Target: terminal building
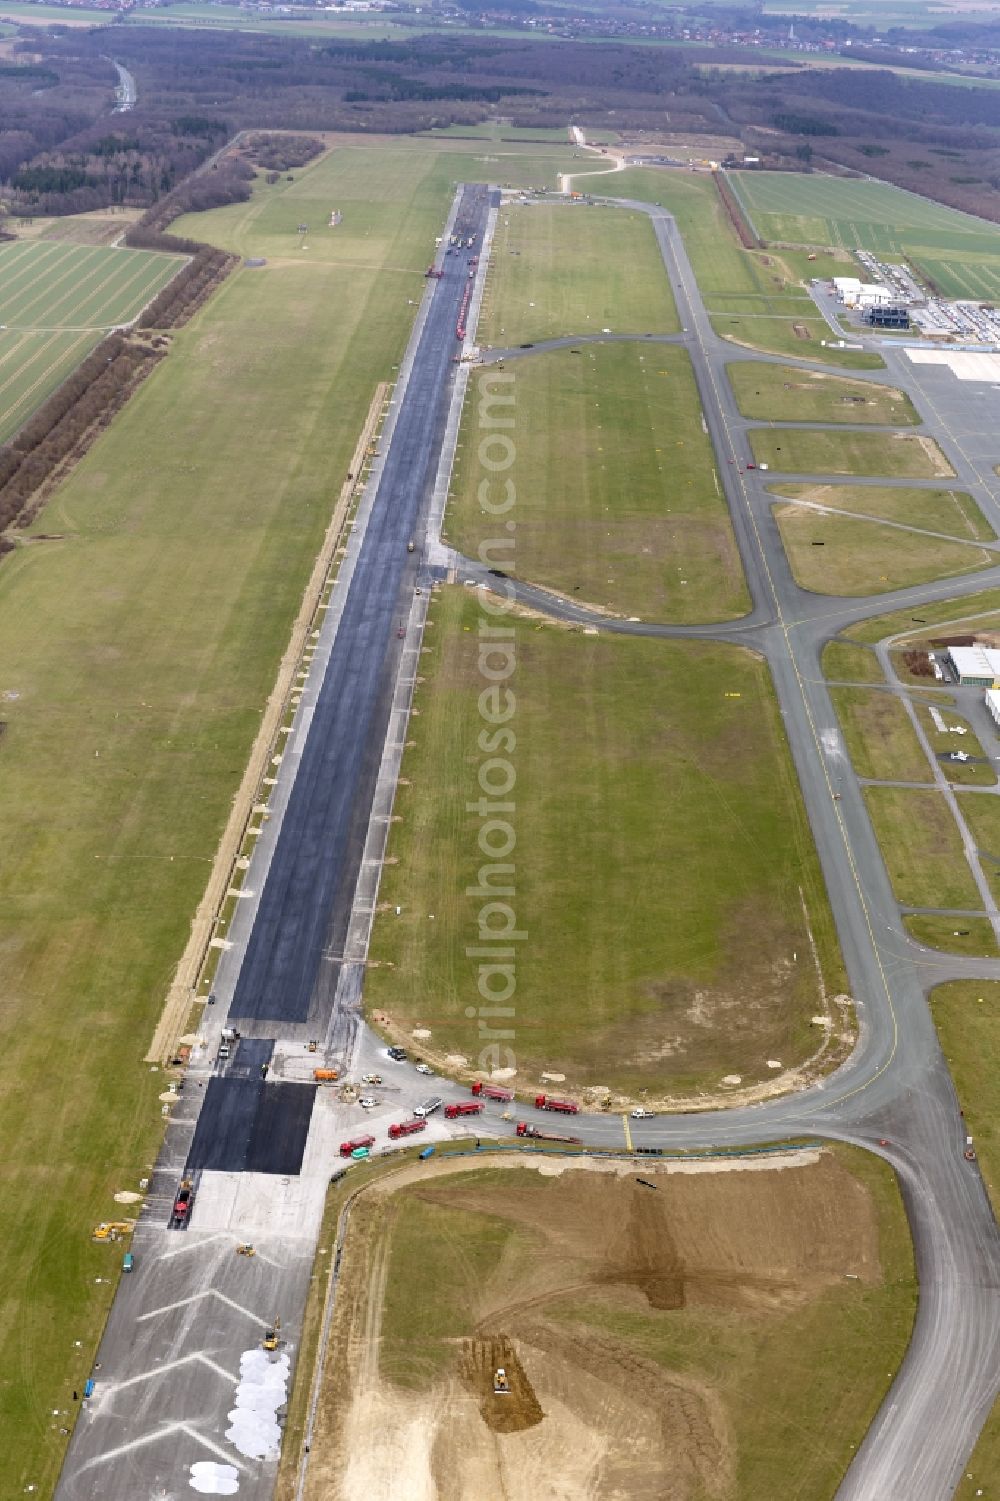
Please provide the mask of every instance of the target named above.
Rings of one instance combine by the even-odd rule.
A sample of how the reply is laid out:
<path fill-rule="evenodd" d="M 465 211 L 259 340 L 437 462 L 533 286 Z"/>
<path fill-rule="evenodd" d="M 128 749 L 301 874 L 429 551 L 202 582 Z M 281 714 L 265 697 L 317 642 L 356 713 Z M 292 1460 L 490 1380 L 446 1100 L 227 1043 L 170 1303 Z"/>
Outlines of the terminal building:
<path fill-rule="evenodd" d="M 977 645 L 965 647 L 951 647 L 945 656 L 960 685 L 981 687 L 991 690 L 1000 686 L 1000 650 Z"/>

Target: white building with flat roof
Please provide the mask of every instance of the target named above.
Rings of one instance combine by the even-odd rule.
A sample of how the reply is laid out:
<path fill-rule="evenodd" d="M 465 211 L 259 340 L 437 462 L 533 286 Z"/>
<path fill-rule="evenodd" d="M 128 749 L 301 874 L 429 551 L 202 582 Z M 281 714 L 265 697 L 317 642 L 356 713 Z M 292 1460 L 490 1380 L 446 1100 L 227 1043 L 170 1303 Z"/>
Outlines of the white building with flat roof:
<path fill-rule="evenodd" d="M 960 684 L 994 689 L 1000 682 L 1000 650 L 976 645 L 967 647 L 954 646 L 948 649 L 947 658 Z"/>

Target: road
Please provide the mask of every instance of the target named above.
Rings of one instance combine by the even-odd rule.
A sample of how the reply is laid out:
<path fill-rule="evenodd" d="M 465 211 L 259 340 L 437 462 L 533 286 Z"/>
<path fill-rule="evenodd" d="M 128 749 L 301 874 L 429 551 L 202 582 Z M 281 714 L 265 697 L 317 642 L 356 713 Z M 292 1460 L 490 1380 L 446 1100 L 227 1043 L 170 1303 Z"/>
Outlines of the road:
<path fill-rule="evenodd" d="M 913 1234 L 921 1291 L 914 1336 L 902 1368 L 838 1492 L 839 1501 L 943 1501 L 950 1496 L 1000 1384 L 1000 1253 L 996 1225 L 977 1168 L 963 1159 L 964 1127 L 925 997 L 928 985 L 953 976 L 992 974 L 996 964 L 923 954 L 904 929 L 855 776 L 839 745 L 836 716 L 820 670 L 821 648 L 843 626 L 876 613 L 969 594 L 1000 580 L 1000 569 L 865 600 L 826 599 L 800 590 L 790 575 L 762 476 L 728 460 L 749 458 L 747 423 L 736 410 L 724 366 L 752 355 L 724 343 L 712 330 L 675 224 L 663 210 L 628 203 L 650 216 L 673 289 L 750 589 L 753 609 L 737 623 L 691 628 L 612 620 L 522 581 L 500 582 L 469 561 L 452 557 L 461 577 L 517 597 L 552 615 L 610 631 L 674 638 L 710 638 L 752 646 L 770 664 L 823 869 L 859 1019 L 859 1044 L 840 1070 L 812 1089 L 745 1110 L 719 1110 L 633 1123 L 635 1147 L 668 1150 L 738 1146 L 803 1134 L 853 1142 L 885 1156 L 898 1173 Z M 268 1065 L 277 1083 L 309 1078 L 308 1039 L 335 1044 L 355 1067 L 388 1069 L 377 1040 L 358 1020 L 359 972 L 345 976 L 343 954 L 361 874 L 369 916 L 374 890 L 365 841 L 390 813 L 393 770 L 384 759 L 406 734 L 399 687 L 414 675 L 423 585 L 437 569 L 424 561 L 424 533 L 443 440 L 451 441 L 466 376 L 454 367 L 456 308 L 467 284 L 466 257 L 452 257 L 426 301 L 401 376 L 378 473 L 359 518 L 288 750 L 220 970 L 218 1012 L 205 1026 L 215 1039 L 226 1013 L 248 1037 L 276 1042 Z M 242 1082 L 238 1107 L 223 1100 L 230 1068 L 201 1051 L 189 1071 L 189 1088 L 209 1084 L 218 1121 L 244 1123 L 201 1129 L 199 1194 L 191 1229 L 180 1236 L 161 1227 L 172 1189 L 197 1140 L 199 1108 L 173 1123 L 136 1242 L 152 1264 L 147 1295 L 137 1278 L 117 1298 L 100 1357 L 108 1390 L 77 1425 L 57 1501 L 124 1500 L 178 1483 L 178 1466 L 200 1452 L 227 1454 L 224 1416 L 247 1319 L 265 1319 L 279 1287 L 292 1349 L 305 1291 L 304 1262 L 315 1238 L 331 1152 L 352 1116 L 319 1093 L 309 1121 L 281 1147 L 293 1164 L 282 1177 L 231 1168 L 253 1149 L 255 1108 Z M 891 353 L 885 378 L 904 385 L 956 468 L 956 485 L 991 503 L 984 461 L 940 414 L 947 382 Z M 389 1078 L 379 1127 L 414 1103 L 424 1083 L 407 1068 Z M 572 1129 L 587 1143 L 625 1148 L 621 1118 L 579 1116 Z M 268 1251 L 254 1267 L 255 1301 L 234 1294 L 248 1275 L 231 1251 L 251 1230 Z M 240 1495 L 269 1496 L 274 1468 L 269 1462 L 240 1479 Z M 166 1322 L 165 1344 L 155 1351 L 133 1335 L 155 1313 Z M 218 1292 L 207 1331 L 191 1316 L 192 1296 Z M 180 1459 L 162 1441 L 170 1424 L 191 1439 Z M 481 194 L 462 209 L 482 227 L 487 205 Z M 178 1239 L 190 1270 L 173 1281 Z M 183 1347 L 187 1364 L 174 1379 L 170 1355 Z M 510 1130 L 493 1110 L 483 1131 Z M 457 1086 L 437 1081 L 445 1098 L 462 1097 Z M 442 552 L 432 527 L 429 557 Z M 446 1131 L 436 1117 L 430 1138 Z"/>
<path fill-rule="evenodd" d="M 116 113 L 128 112 L 134 108 L 137 100 L 137 89 L 134 77 L 124 66 L 112 59 L 118 78 L 118 87 L 116 91 L 117 101 L 115 109 Z"/>

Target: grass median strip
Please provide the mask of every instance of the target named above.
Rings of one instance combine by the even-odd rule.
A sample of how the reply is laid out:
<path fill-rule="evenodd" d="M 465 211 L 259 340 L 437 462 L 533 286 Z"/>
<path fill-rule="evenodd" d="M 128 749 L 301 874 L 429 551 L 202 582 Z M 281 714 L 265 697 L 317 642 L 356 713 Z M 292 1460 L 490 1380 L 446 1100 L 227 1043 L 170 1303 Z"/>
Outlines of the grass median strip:
<path fill-rule="evenodd" d="M 884 690 L 833 687 L 830 694 L 841 722 L 848 751 L 857 774 L 865 779 L 931 782 L 932 773 L 903 704 L 892 694 Z"/>
<path fill-rule="evenodd" d="M 810 474 L 849 474 L 896 477 L 951 477 L 953 471 L 933 439 L 915 434 L 897 433 L 890 434 L 816 429 L 752 429 L 749 436 L 756 463 L 765 463 L 775 471 Z"/>
<path fill-rule="evenodd" d="M 446 523 L 447 539 L 467 555 L 483 558 L 509 572 L 617 613 L 682 624 L 734 618 L 749 610 L 749 597 L 687 353 L 679 348 L 610 344 L 538 355 L 506 372 L 486 371 L 470 383 Z M 480 427 L 485 409 L 509 415 L 514 458 L 501 480 L 485 483 Z M 482 508 L 510 492 L 501 485 L 513 486 L 517 506 L 503 523 Z"/>
<path fill-rule="evenodd" d="M 967 863 L 957 825 L 940 792 L 880 786 L 868 786 L 863 791 L 897 900 L 906 906 L 936 908 L 977 909 L 982 904 L 979 892 Z"/>
<path fill-rule="evenodd" d="M 904 925 L 912 937 L 921 945 L 950 953 L 971 956 L 997 957 L 1000 953 L 992 925 L 985 916 L 967 917 L 926 914 L 909 914 L 904 917 Z"/>
<path fill-rule="evenodd" d="M 810 1022 L 821 996 L 809 935 L 815 940 L 828 995 L 843 987 L 827 901 L 767 669 L 759 657 L 727 646 L 585 635 L 525 619 L 512 619 L 516 704 L 511 761 L 516 773 L 516 903 L 529 938 L 518 947 L 516 1041 L 518 1078 L 533 1083 L 546 1069 L 564 1073 L 573 1084 L 667 1095 L 700 1089 L 728 1075 L 748 1083 L 769 1077 L 768 1060 L 801 1061 L 818 1046 Z M 481 853 L 476 768 L 480 753 L 479 601 L 465 590 L 449 589 L 435 599 L 411 745 L 405 757 L 366 988 L 368 1009 L 400 1034 L 428 1028 L 419 1046 L 444 1061 L 479 1058 L 485 1044 L 476 1005 L 478 964 L 464 952 L 476 942 Z"/>
<path fill-rule="evenodd" d="M 727 374 L 741 413 L 751 419 L 781 421 L 867 423 L 883 425 L 916 423 L 919 419 L 908 397 L 895 387 L 785 366 L 742 360 L 727 365 Z"/>
<path fill-rule="evenodd" d="M 503 347 L 527 340 L 537 341 L 569 334 L 599 333 L 606 327 L 617 333 L 677 333 L 679 323 L 663 261 L 648 216 L 635 211 L 598 206 L 569 208 L 565 205 L 537 204 L 526 206 L 506 204 L 501 211 L 494 240 L 478 336 L 481 342 Z"/>
<path fill-rule="evenodd" d="M 939 533 L 959 541 L 974 542 L 996 541 L 996 534 L 970 495 L 963 492 L 906 487 L 853 486 L 849 484 L 824 485 L 778 484 L 768 487 L 774 495 L 808 502 L 838 511 L 846 511 Z"/>
<path fill-rule="evenodd" d="M 822 653 L 821 664 L 824 675 L 830 681 L 875 683 L 884 683 L 884 676 L 879 662 L 874 652 L 847 642 L 835 640 L 828 643 Z"/>
<path fill-rule="evenodd" d="M 774 512 L 783 544 L 795 578 L 800 586 L 813 592 L 851 597 L 875 594 L 993 566 L 996 556 L 973 544 L 948 541 L 858 518 L 815 510 L 812 506 L 790 502 L 775 505 Z"/>

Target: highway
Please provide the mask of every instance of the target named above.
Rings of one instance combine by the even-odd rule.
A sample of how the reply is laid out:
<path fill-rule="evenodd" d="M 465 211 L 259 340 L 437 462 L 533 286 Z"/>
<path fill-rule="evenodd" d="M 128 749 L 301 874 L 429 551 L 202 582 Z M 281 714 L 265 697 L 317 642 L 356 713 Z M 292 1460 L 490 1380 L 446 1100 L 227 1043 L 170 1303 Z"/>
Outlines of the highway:
<path fill-rule="evenodd" d="M 914 1336 L 900 1371 L 838 1492 L 838 1501 L 947 1501 L 1000 1386 L 1000 1240 L 978 1169 L 963 1158 L 963 1121 L 926 1001 L 927 986 L 954 975 L 996 973 L 996 964 L 935 955 L 932 964 L 905 930 L 850 762 L 838 745 L 838 723 L 819 667 L 823 644 L 852 620 L 970 593 L 1000 582 L 1000 568 L 864 600 L 827 599 L 798 589 L 781 546 L 762 475 L 745 472 L 748 424 L 736 410 L 724 366 L 751 354 L 724 343 L 712 328 L 674 221 L 663 210 L 629 201 L 651 219 L 677 303 L 753 602 L 748 616 L 723 626 L 677 627 L 612 619 L 520 580 L 500 581 L 469 560 L 451 557 L 460 578 L 522 600 L 553 616 L 609 631 L 738 642 L 764 654 L 770 665 L 830 897 L 859 1022 L 859 1043 L 841 1069 L 810 1090 L 743 1110 L 711 1110 L 632 1124 L 636 1148 L 710 1149 L 806 1135 L 853 1142 L 886 1157 L 899 1176 L 914 1239 L 921 1294 Z M 274 1069 L 289 1071 L 307 1039 L 339 1036 L 344 948 L 372 818 L 388 816 L 376 793 L 398 685 L 408 665 L 418 586 L 445 569 L 425 562 L 441 545 L 427 521 L 441 447 L 465 389 L 465 372 L 456 378 L 455 314 L 467 281 L 466 258 L 452 256 L 422 309 L 377 478 L 342 575 L 336 617 L 296 754 L 286 751 L 268 832 L 248 875 L 249 900 L 242 905 L 220 973 L 217 1030 L 226 1016 L 249 1038 L 278 1040 Z M 292 1343 L 305 1294 L 307 1254 L 316 1232 L 307 1213 L 278 1233 L 273 1199 L 254 1217 L 221 1209 L 222 1189 L 238 1198 L 244 1178 L 259 1182 L 274 1166 L 232 1171 L 255 1141 L 252 1094 L 240 1080 L 240 1107 L 212 1104 L 219 1121 L 239 1118 L 244 1136 L 199 1127 L 200 1108 L 171 1131 L 155 1184 L 160 1214 L 196 1140 L 201 1199 L 189 1231 L 179 1238 L 147 1212 L 136 1239 L 155 1270 L 145 1300 L 138 1282 L 122 1289 L 101 1352 L 101 1370 L 114 1373 L 109 1396 L 77 1425 L 57 1501 L 124 1500 L 178 1483 L 175 1459 L 160 1440 L 167 1419 L 210 1452 L 226 1455 L 224 1411 L 231 1389 L 240 1319 L 268 1317 L 279 1285 Z M 989 502 L 993 492 L 980 462 L 940 415 L 947 380 L 891 354 L 885 378 L 910 390 L 917 409 L 956 467 L 956 485 Z M 203 1275 L 222 1299 L 206 1334 L 191 1317 L 157 1352 L 134 1341 L 138 1320 L 187 1306 Z M 131 1404 L 129 1393 L 146 1392 L 153 1364 L 179 1349 L 223 1368 L 224 1381 L 199 1364 L 193 1402 L 184 1392 L 191 1366 L 160 1400 Z M 252 1273 L 259 1289 L 247 1315 L 250 1274 L 232 1255 L 236 1229 L 251 1225 L 274 1242 Z M 578 1116 L 572 1130 L 587 1143 L 624 1148 L 620 1117 Z M 378 1041 L 352 1014 L 351 1059 L 355 1067 L 386 1066 Z M 319 1102 L 288 1149 L 287 1185 L 304 1151 L 307 1171 L 324 1102 Z M 228 1071 L 206 1056 L 195 1060 L 188 1083 L 225 1091 Z M 410 1069 L 389 1081 L 396 1113 L 425 1091 Z M 274 1474 L 270 1461 L 239 1481 L 241 1496 L 268 1497 Z M 482 231 L 489 205 L 480 191 L 458 208 Z M 187 1280 L 176 1269 L 178 1239 L 186 1244 Z M 442 1096 L 463 1097 L 457 1086 L 437 1081 Z M 511 1129 L 491 1111 L 490 1131 Z M 241 1308 L 226 1324 L 225 1299 Z"/>

